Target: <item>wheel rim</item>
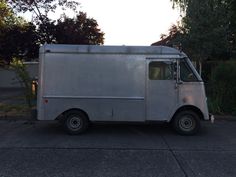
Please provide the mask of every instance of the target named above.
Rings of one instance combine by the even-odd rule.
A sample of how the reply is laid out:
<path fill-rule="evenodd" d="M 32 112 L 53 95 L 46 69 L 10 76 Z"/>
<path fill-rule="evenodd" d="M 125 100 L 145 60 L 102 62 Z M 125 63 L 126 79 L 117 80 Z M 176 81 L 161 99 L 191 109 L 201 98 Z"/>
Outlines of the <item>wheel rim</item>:
<path fill-rule="evenodd" d="M 196 124 L 194 120 L 193 116 L 189 115 L 184 115 L 179 121 L 179 126 L 182 130 L 187 131 L 191 131 L 195 128 Z"/>
<path fill-rule="evenodd" d="M 82 123 L 80 117 L 72 116 L 74 117 L 71 117 L 68 121 L 69 127 L 74 130 L 76 129 L 80 129 Z"/>

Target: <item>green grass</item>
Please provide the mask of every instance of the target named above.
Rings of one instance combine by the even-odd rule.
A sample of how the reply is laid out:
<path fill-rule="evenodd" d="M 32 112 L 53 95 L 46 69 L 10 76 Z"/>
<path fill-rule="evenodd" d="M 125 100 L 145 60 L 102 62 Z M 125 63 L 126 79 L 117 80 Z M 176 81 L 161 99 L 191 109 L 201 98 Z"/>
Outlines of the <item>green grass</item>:
<path fill-rule="evenodd" d="M 26 115 L 30 111 L 26 104 L 19 105 L 9 104 L 0 103 L 0 116 L 21 116 Z"/>

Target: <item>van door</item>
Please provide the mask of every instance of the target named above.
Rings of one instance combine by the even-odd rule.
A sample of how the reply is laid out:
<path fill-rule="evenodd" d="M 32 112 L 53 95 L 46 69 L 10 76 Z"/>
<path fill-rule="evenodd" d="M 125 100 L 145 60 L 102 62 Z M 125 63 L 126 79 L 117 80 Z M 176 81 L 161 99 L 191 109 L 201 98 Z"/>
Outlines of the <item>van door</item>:
<path fill-rule="evenodd" d="M 147 59 L 147 66 L 146 99 L 146 120 L 155 121 L 163 121 L 170 120 L 171 116 L 175 110 L 177 103 L 177 99 L 178 89 L 176 86 L 176 60 L 170 59 Z"/>

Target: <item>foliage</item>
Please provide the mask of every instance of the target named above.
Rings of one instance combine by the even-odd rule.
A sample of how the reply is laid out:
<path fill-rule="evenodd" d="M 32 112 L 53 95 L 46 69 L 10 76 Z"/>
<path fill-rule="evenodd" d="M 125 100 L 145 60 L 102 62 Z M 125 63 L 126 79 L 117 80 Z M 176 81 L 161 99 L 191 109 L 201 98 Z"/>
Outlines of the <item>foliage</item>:
<path fill-rule="evenodd" d="M 22 60 L 15 58 L 14 58 L 12 62 L 11 61 L 10 66 L 15 72 L 19 81 L 22 85 L 24 89 L 25 98 L 29 109 L 31 109 L 33 105 L 33 98 L 34 96 L 32 92 L 32 79 L 30 77 L 25 65 L 23 64 Z"/>
<path fill-rule="evenodd" d="M 13 11 L 8 5 L 5 0 L 0 0 L 0 28 L 6 27 L 10 27 L 12 25 L 20 25 L 25 23 L 25 22 L 21 17 L 17 17 Z"/>
<path fill-rule="evenodd" d="M 60 19 L 57 21 L 55 38 L 56 38 L 57 43 L 74 44 L 99 44 L 103 44 L 104 38 L 104 34 L 98 27 L 97 21 L 92 18 L 88 18 L 86 13 L 80 12 L 74 19 L 64 16 L 64 18 Z M 64 32 L 64 35 L 60 35 L 63 34 Z"/>
<path fill-rule="evenodd" d="M 234 56 L 236 56 L 236 1 L 234 0 L 230 0 L 229 5 L 230 22 L 229 26 L 231 30 L 231 35 L 230 33 L 229 39 L 231 46 L 231 51 Z"/>
<path fill-rule="evenodd" d="M 33 0 L 29 1 L 23 0 L 18 1 L 12 0 L 8 0 L 8 5 L 5 0 L 0 0 L 0 65 L 5 64 L 9 64 L 14 57 L 25 60 L 26 61 L 34 59 L 38 57 L 39 44 L 50 43 L 77 44 L 103 44 L 104 38 L 104 34 L 99 28 L 96 20 L 87 17 L 87 14 L 81 12 L 74 18 L 70 18 L 63 15 L 58 21 L 53 21 L 46 16 L 49 11 L 54 11 L 57 5 L 58 5 L 64 8 L 67 7 L 71 9 L 75 10 L 78 3 L 72 1 L 62 0 Z M 16 16 L 15 12 L 26 12 L 28 11 L 36 11 L 38 16 L 39 17 L 35 18 L 34 24 L 25 21 L 21 18 Z M 13 8 L 15 11 L 14 13 Z"/>
<path fill-rule="evenodd" d="M 181 24 L 178 28 L 170 28 L 170 32 L 168 36 L 164 36 L 166 40 L 166 45 L 172 45 L 180 42 L 184 51 L 192 58 L 199 61 L 208 60 L 226 60 L 232 57 L 236 50 L 236 0 L 201 0 L 197 1 L 189 0 L 171 0 L 174 8 L 179 8 L 183 16 Z M 235 80 L 236 76 L 236 63 L 232 61 L 230 62 L 218 62 L 217 63 L 213 62 L 206 66 L 206 62 L 203 62 L 203 77 L 208 81 L 207 86 L 207 92 L 210 111 L 214 113 L 236 114 L 236 84 Z M 175 35 L 169 35 L 173 33 Z"/>
<path fill-rule="evenodd" d="M 8 65 L 14 56 L 15 57 L 21 58 L 27 60 L 34 58 L 38 55 L 38 36 L 36 32 L 36 27 L 32 23 L 28 23 L 21 18 L 16 16 L 12 10 L 6 3 L 4 0 L 0 0 L 0 55 L 0 60 L 2 64 L 4 60 Z"/>
<path fill-rule="evenodd" d="M 192 58 L 196 60 L 217 59 L 228 59 L 232 53 L 233 48 L 235 48 L 235 39 L 233 39 L 235 35 L 235 29 L 232 24 L 236 22 L 232 17 L 236 13 L 232 8 L 232 0 L 201 0 L 197 1 L 187 0 L 172 0 L 174 7 L 179 7 L 182 12 L 183 16 L 181 23 L 181 30 L 179 30 L 180 33 L 175 38 L 170 40 L 172 44 L 173 43 L 181 43 L 184 51 Z"/>
<path fill-rule="evenodd" d="M 173 4 L 173 8 L 177 7 L 175 6 L 179 7 L 182 12 L 185 11 L 189 1 L 191 0 L 170 0 Z"/>
<path fill-rule="evenodd" d="M 40 44 L 51 43 L 56 43 L 55 34 L 56 26 L 55 21 L 51 21 L 51 20 L 47 18 L 47 20 L 45 17 L 44 22 L 45 23 L 38 24 L 38 27 L 37 32 L 39 36 L 39 40 Z"/>
<path fill-rule="evenodd" d="M 69 44 L 92 44 L 96 45 L 103 44 L 104 38 L 104 34 L 98 27 L 97 21 L 92 18 L 88 18 L 86 13 L 80 12 L 79 13 L 75 18 L 70 18 L 64 15 L 64 16 L 55 22 L 51 22 L 49 19 L 46 24 L 47 30 L 46 32 L 45 29 L 45 24 L 40 24 L 39 27 L 38 31 L 40 35 L 40 42 L 43 43 L 48 43 Z"/>
<path fill-rule="evenodd" d="M 17 12 L 23 12 L 23 13 L 27 12 L 31 12 L 36 15 L 36 19 L 34 20 L 39 20 L 42 22 L 49 12 L 55 12 L 55 10 L 59 7 L 61 7 L 62 10 L 69 9 L 67 8 L 71 9 L 76 12 L 76 9 L 79 4 L 78 2 L 71 0 L 7 0 L 8 4 L 10 4 L 13 9 Z"/>
<path fill-rule="evenodd" d="M 181 50 L 182 46 L 183 39 L 186 34 L 186 32 L 184 28 L 178 23 L 177 25 L 172 25 L 169 29 L 169 30 L 168 34 L 161 34 L 161 41 L 159 41 L 155 43 L 151 44 L 154 45 L 165 45 L 174 47 L 179 48 L 180 48 Z"/>
<path fill-rule="evenodd" d="M 0 0 L 0 27 L 6 26 L 10 23 L 14 23 L 15 19 L 13 15 L 13 14 L 12 10 L 8 7 L 5 1 L 6 0 Z"/>
<path fill-rule="evenodd" d="M 191 56 L 197 59 L 203 60 L 205 59 L 218 58 L 218 59 L 223 57 L 228 58 L 229 43 L 228 39 L 229 27 L 229 22 L 228 17 L 227 8 L 223 2 L 216 0 L 201 0 L 199 1 L 190 1 L 187 8 L 186 12 L 186 16 L 183 20 L 183 26 L 187 31 L 187 35 L 185 39 L 187 42 L 185 45 L 188 51 L 190 51 Z"/>
<path fill-rule="evenodd" d="M 30 23 L 26 23 L 21 25 L 16 24 L 10 25 L 12 26 L 7 26 L 0 28 L 0 58 L 7 62 L 9 64 L 13 57 L 21 58 L 22 59 L 29 60 L 34 58 L 37 57 L 38 53 L 38 46 L 39 48 L 38 41 L 38 35 L 35 30 L 35 26 Z"/>
<path fill-rule="evenodd" d="M 53 22 L 48 18 L 48 13 L 51 12 L 55 12 L 55 10 L 59 8 L 60 6 L 62 10 L 69 9 L 74 10 L 72 11 L 77 12 L 76 9 L 79 4 L 78 2 L 71 0 L 16 0 L 7 0 L 8 3 L 12 8 L 15 12 L 21 12 L 23 13 L 28 12 L 32 13 L 34 22 L 35 25 L 40 26 L 41 31 L 39 31 L 43 33 L 39 33 L 41 37 L 40 40 L 48 43 L 52 41 L 53 37 L 54 36 L 50 36 L 51 34 L 51 30 L 53 30 L 52 26 Z"/>
<path fill-rule="evenodd" d="M 221 113 L 236 114 L 236 84 L 235 80 L 236 76 L 236 64 L 235 60 L 230 62 L 222 62 L 218 64 L 218 65 L 212 72 L 210 80 L 209 97 L 209 101 L 210 105 L 209 106 L 212 111 L 217 113 Z"/>

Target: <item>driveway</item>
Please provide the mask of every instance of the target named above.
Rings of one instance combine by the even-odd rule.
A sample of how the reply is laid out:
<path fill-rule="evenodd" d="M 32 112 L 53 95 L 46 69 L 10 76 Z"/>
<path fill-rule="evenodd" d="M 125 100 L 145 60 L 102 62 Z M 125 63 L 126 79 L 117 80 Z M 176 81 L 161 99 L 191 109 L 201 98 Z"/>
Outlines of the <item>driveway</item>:
<path fill-rule="evenodd" d="M 15 176 L 41 176 L 43 177 L 48 176 L 65 177 L 69 176 L 127 177 L 136 177 L 140 176 L 147 177 L 236 177 L 236 121 L 222 121 L 216 121 L 213 125 L 209 122 L 203 122 L 202 132 L 195 136 L 184 136 L 176 135 L 166 124 L 148 125 L 92 125 L 86 133 L 76 136 L 66 135 L 57 122 L 43 122 L 38 121 L 34 122 L 24 121 L 0 121 L 0 176 L 8 177 Z"/>

